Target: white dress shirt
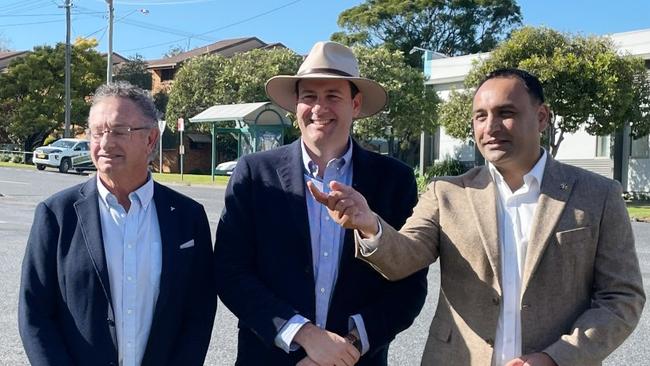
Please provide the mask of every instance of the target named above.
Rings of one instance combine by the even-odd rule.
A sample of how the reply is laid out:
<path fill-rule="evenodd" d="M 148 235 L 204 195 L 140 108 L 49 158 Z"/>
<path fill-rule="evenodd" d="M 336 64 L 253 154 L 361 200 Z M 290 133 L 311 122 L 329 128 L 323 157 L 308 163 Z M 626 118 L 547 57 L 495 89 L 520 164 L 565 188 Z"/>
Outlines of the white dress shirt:
<path fill-rule="evenodd" d="M 326 328 L 330 301 L 337 279 L 341 253 L 343 248 L 345 230 L 331 219 L 326 207 L 315 200 L 307 190 L 306 197 L 311 242 L 312 262 L 314 266 L 315 294 L 315 319 L 311 320 L 317 326 L 322 329 Z M 337 181 L 347 185 L 351 185 L 353 172 L 352 159 L 352 144 L 350 139 L 347 151 L 340 157 L 329 161 L 324 171 L 322 180 L 318 176 L 318 166 L 309 156 L 303 143 L 301 143 L 305 185 L 309 180 L 321 191 L 326 193 L 330 192 L 329 185 L 330 181 Z M 298 345 L 293 343 L 293 339 L 302 326 L 310 320 L 299 314 L 294 316 L 285 324 L 276 337 L 275 344 L 287 352 L 299 349 Z M 369 348 L 369 343 L 362 316 L 354 313 L 349 320 L 349 329 L 356 328 L 359 333 L 363 355 Z"/>
<path fill-rule="evenodd" d="M 513 193 L 502 176 L 494 166 L 488 163 L 488 168 L 497 188 L 497 212 L 498 232 L 500 240 L 500 249 L 502 299 L 494 346 L 493 365 L 498 366 L 503 366 L 509 361 L 520 356 L 522 351 L 521 314 L 522 279 L 528 243 L 532 226 L 532 222 L 538 202 L 547 156 L 546 151 L 542 150 L 541 157 L 529 172 L 523 178 L 524 184 Z M 370 256 L 376 249 L 382 233 L 381 224 L 378 233 L 372 238 L 362 238 L 356 229 L 355 234 L 363 256 Z"/>
<path fill-rule="evenodd" d="M 109 192 L 98 177 L 97 184 L 99 195 L 99 208 L 104 248 L 107 264 L 118 345 L 119 365 L 124 366 L 140 366 L 147 343 L 159 290 L 162 259 L 160 230 L 153 195 L 153 181 L 150 176 L 146 183 L 128 196 L 131 203 L 128 213 L 118 202 L 116 196 Z"/>
<path fill-rule="evenodd" d="M 547 156 L 544 150 L 540 158 L 531 170 L 523 178 L 524 184 L 513 193 L 500 173 L 493 165 L 488 163 L 488 167 L 497 188 L 497 212 L 498 232 L 500 240 L 500 252 L 502 299 L 494 346 L 493 362 L 494 366 L 501 366 L 513 359 L 522 355 L 521 304 L 522 291 L 521 287 L 525 261 L 532 225 L 532 221 L 537 207 Z"/>

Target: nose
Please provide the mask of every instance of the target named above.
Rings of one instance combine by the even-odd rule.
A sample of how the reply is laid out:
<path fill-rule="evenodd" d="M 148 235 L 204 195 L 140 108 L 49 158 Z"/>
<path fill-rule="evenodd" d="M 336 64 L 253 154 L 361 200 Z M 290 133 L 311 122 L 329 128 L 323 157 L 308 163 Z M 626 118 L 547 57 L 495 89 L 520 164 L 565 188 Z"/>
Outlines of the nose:
<path fill-rule="evenodd" d="M 316 99 L 311 109 L 312 114 L 317 114 L 325 112 L 327 109 L 327 107 L 323 100 L 321 98 L 317 98 L 319 99 Z"/>
<path fill-rule="evenodd" d="M 502 126 L 502 122 L 500 118 L 497 117 L 492 114 L 488 114 L 487 118 L 486 119 L 485 129 L 488 134 L 491 134 L 500 130 Z"/>

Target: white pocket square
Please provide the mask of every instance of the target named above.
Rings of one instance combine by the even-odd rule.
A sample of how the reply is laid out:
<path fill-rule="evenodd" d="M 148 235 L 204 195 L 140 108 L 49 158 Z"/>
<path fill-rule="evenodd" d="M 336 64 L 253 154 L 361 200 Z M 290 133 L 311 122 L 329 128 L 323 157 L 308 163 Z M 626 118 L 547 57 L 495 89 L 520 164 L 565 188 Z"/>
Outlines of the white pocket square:
<path fill-rule="evenodd" d="M 189 248 L 194 246 L 194 241 L 193 239 L 191 240 L 186 242 L 180 245 L 179 249 L 184 249 Z"/>

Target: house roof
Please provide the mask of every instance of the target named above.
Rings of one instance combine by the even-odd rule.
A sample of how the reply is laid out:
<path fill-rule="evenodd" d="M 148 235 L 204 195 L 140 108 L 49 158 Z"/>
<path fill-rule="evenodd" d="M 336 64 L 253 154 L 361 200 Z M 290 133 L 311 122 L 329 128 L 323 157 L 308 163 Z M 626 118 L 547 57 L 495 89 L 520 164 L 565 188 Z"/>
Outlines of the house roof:
<path fill-rule="evenodd" d="M 225 57 L 230 57 L 236 53 L 248 51 L 259 48 L 284 46 L 279 43 L 268 45 L 256 37 L 246 37 L 240 38 L 222 40 L 214 43 L 187 51 L 171 57 L 148 61 L 148 68 L 152 69 L 161 68 L 175 68 L 179 64 L 190 58 L 208 54 L 218 54 Z"/>
<path fill-rule="evenodd" d="M 10 51 L 8 52 L 0 52 L 0 70 L 2 70 L 9 66 L 10 63 L 17 58 L 25 55 L 31 51 Z"/>
<path fill-rule="evenodd" d="M 257 102 L 255 103 L 232 104 L 226 105 L 216 105 L 207 109 L 193 117 L 189 118 L 190 122 L 195 123 L 233 121 L 242 121 L 250 124 L 254 124 L 256 119 L 258 124 L 270 125 L 291 124 L 288 118 L 286 118 L 286 111 L 270 102 Z M 268 110 L 272 110 L 277 113 L 262 113 Z"/>

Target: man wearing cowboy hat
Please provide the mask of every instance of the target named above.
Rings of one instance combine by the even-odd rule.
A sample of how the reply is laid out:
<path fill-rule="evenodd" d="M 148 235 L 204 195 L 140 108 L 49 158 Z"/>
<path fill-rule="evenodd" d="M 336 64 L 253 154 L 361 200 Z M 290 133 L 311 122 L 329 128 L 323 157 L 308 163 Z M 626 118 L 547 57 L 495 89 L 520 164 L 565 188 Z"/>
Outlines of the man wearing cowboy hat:
<path fill-rule="evenodd" d="M 308 182 L 327 191 L 331 180 L 344 181 L 364 194 L 373 210 L 399 228 L 411 213 L 418 196 L 412 169 L 397 161 L 363 149 L 350 136 L 353 120 L 376 114 L 386 105 L 387 95 L 382 86 L 371 80 L 359 77 L 357 60 L 349 48 L 334 42 L 318 42 L 302 64 L 296 76 L 275 76 L 266 83 L 268 97 L 284 109 L 295 113 L 302 137 L 292 144 L 269 151 L 248 155 L 240 159 L 227 188 L 224 208 L 217 230 L 215 251 L 218 292 L 223 302 L 239 319 L 239 329 L 237 365 L 386 365 L 389 344 L 396 334 L 410 326 L 420 311 L 426 296 L 426 270 L 391 284 L 365 263 L 354 259 L 354 239 L 351 231 L 343 229 L 330 219 L 328 212 L 305 190 Z"/>

